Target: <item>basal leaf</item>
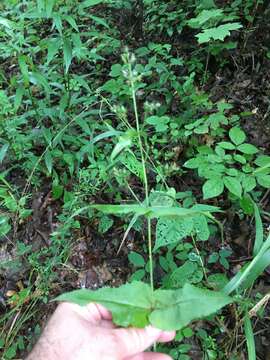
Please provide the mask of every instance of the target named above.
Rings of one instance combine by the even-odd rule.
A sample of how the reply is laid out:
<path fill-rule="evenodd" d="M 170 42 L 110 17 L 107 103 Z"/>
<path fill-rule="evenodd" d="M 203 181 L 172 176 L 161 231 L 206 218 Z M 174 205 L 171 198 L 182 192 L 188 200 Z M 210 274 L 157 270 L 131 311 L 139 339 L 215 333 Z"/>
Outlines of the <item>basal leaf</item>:
<path fill-rule="evenodd" d="M 69 301 L 83 306 L 91 302 L 96 302 L 106 307 L 113 314 L 113 322 L 117 325 L 125 327 L 130 326 L 143 327 L 149 324 L 148 316 L 150 316 L 152 304 L 152 293 L 149 285 L 141 282 L 132 282 L 134 283 L 124 285 L 118 288 L 112 288 L 106 287 L 95 291 L 83 289 L 64 294 L 55 299 L 59 301 Z"/>
<path fill-rule="evenodd" d="M 204 199 L 207 199 L 219 196 L 223 191 L 224 189 L 224 185 L 223 181 L 221 177 L 213 177 L 205 182 L 203 186 L 203 193 Z"/>
<path fill-rule="evenodd" d="M 183 288 L 175 291 L 169 290 L 156 290 L 154 294 L 155 298 L 155 309 L 150 316 L 150 322 L 153 326 L 165 330 L 178 330 L 188 325 L 192 321 L 209 315 L 219 310 L 224 306 L 232 302 L 232 298 L 229 297 L 220 292 L 211 291 L 195 287 L 189 284 L 185 284 Z"/>
<path fill-rule="evenodd" d="M 99 303 L 107 308 L 112 313 L 113 321 L 116 325 L 124 327 L 132 326 L 137 327 L 144 327 L 150 324 L 163 330 L 177 330 L 183 328 L 192 321 L 209 315 L 217 311 L 226 305 L 232 302 L 231 298 L 221 293 L 194 287 L 194 286 L 187 284 L 182 289 L 174 290 L 157 290 L 152 292 L 150 286 L 142 282 L 135 281 L 117 288 L 103 288 L 95 291 L 83 289 L 61 295 L 54 300 L 72 302 L 84 306 L 91 302 Z"/>

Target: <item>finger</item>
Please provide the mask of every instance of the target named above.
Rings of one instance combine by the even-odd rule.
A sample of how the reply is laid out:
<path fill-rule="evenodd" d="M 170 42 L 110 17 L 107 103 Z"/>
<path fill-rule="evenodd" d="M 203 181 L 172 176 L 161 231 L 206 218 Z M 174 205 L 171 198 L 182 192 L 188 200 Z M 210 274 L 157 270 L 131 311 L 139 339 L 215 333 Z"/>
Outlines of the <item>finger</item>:
<path fill-rule="evenodd" d="M 162 330 L 157 329 L 151 326 L 147 326 L 146 328 L 142 329 L 131 328 L 127 329 L 122 329 L 124 328 L 114 330 L 115 341 L 119 343 L 118 349 L 119 353 L 124 357 L 133 356 L 133 355 L 141 353 L 148 348 L 153 344 L 160 338 L 162 334 Z"/>
<path fill-rule="evenodd" d="M 111 314 L 106 308 L 101 305 L 94 303 L 89 303 L 89 304 L 85 306 L 81 306 L 76 304 L 68 303 L 63 303 L 58 306 L 66 313 L 70 311 L 78 315 L 90 323 L 98 325 L 102 320 L 109 320 L 113 319 Z"/>
<path fill-rule="evenodd" d="M 112 320 L 112 315 L 109 310 L 108 310 L 103 306 L 99 304 L 95 304 L 99 312 L 102 319 L 105 320 Z"/>
<path fill-rule="evenodd" d="M 172 360 L 172 359 L 169 355 L 157 353 L 149 352 L 147 353 L 143 353 L 124 359 L 127 360 Z"/>
<path fill-rule="evenodd" d="M 163 343 L 172 341 L 175 337 L 176 334 L 175 331 L 162 331 L 162 332 L 160 336 L 157 341 Z"/>
<path fill-rule="evenodd" d="M 83 307 L 82 306 L 84 317 L 85 319 L 93 324 L 98 324 L 103 320 L 111 320 L 112 317 L 109 311 L 104 307 L 98 304 L 94 303 L 91 303 L 87 305 Z"/>
<path fill-rule="evenodd" d="M 110 329 L 114 329 L 117 327 L 111 322 L 113 321 L 107 320 L 101 320 L 97 326 L 103 328 Z"/>

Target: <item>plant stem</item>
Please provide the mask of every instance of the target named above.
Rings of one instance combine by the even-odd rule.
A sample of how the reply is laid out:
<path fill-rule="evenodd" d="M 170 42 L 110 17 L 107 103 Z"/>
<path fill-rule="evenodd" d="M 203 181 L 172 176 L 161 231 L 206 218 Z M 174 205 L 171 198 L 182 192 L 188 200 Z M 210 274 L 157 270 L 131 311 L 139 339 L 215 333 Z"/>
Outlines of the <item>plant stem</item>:
<path fill-rule="evenodd" d="M 151 220 L 148 216 L 147 220 L 148 238 L 148 242 L 149 258 L 149 262 L 150 280 L 150 284 L 152 292 L 154 292 L 154 287 L 153 270 L 153 263 L 152 246 L 152 242 L 151 225 Z"/>
<path fill-rule="evenodd" d="M 129 58 L 128 62 L 129 78 L 131 87 L 133 104 L 135 117 L 138 140 L 143 170 L 144 185 L 146 206 L 149 206 L 149 191 L 148 180 L 147 176 L 145 158 L 143 145 L 140 132 L 140 125 L 136 97 L 136 93 L 134 77 L 132 70 L 132 66 Z M 147 221 L 148 246 L 149 258 L 150 285 L 152 292 L 154 291 L 153 270 L 153 264 L 152 243 L 151 224 L 151 220 L 148 216 Z"/>
<path fill-rule="evenodd" d="M 146 169 L 144 153 L 142 141 L 140 133 L 140 126 L 138 112 L 136 97 L 136 93 L 133 75 L 132 72 L 131 64 L 129 63 L 130 82 L 131 84 L 132 96 L 134 111 L 136 124 L 136 128 L 138 137 L 139 147 L 141 156 L 143 171 L 144 181 L 145 193 L 145 197 L 147 206 L 149 206 L 148 186 L 148 182 Z"/>

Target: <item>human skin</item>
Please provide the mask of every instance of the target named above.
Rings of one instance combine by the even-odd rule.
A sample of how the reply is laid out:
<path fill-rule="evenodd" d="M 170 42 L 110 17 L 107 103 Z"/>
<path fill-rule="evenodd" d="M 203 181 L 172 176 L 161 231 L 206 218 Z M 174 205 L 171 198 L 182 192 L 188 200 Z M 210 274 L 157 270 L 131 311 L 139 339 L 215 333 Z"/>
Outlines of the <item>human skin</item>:
<path fill-rule="evenodd" d="M 111 321 L 112 317 L 109 311 L 100 305 L 92 303 L 84 307 L 78 305 L 67 303 L 61 303 L 49 321 L 45 329 L 38 342 L 31 353 L 26 360 L 132 360 L 167 360 L 172 359 L 168 355 L 144 351 L 156 342 L 167 342 L 173 340 L 176 332 L 166 332 L 150 326 L 143 329 L 129 328 L 116 328 Z"/>

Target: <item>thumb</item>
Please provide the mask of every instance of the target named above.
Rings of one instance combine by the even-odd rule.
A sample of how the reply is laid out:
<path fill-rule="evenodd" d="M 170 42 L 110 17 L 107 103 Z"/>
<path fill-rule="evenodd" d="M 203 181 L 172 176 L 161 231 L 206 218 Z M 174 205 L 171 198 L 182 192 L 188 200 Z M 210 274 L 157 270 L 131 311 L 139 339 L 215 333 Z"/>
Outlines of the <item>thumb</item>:
<path fill-rule="evenodd" d="M 117 338 L 119 354 L 124 357 L 135 355 L 142 352 L 148 348 L 156 342 L 161 336 L 164 331 L 155 328 L 151 326 L 147 326 L 146 328 L 142 329 L 133 328 L 123 329 L 124 328 L 114 330 L 116 338 Z"/>

